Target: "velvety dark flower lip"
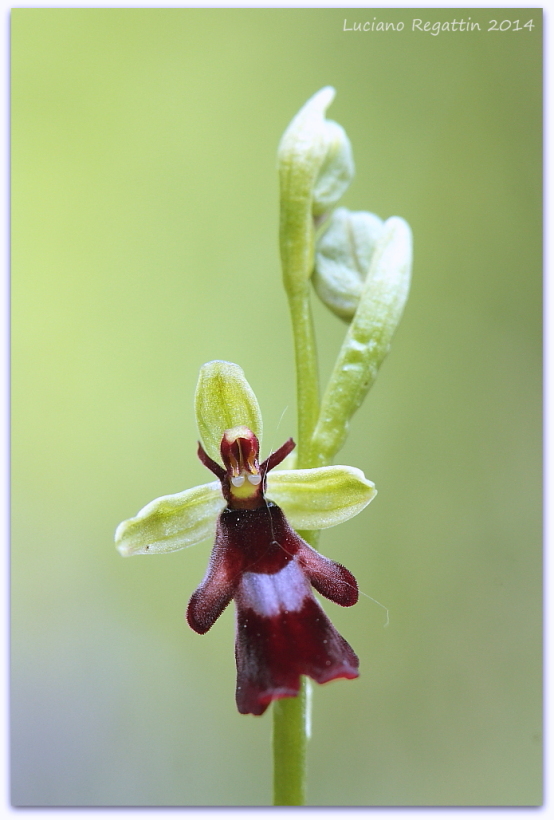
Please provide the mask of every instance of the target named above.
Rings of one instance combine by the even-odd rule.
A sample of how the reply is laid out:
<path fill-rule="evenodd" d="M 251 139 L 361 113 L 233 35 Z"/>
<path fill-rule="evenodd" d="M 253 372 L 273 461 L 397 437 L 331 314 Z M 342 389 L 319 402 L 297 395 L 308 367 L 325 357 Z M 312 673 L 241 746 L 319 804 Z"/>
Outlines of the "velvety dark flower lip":
<path fill-rule="evenodd" d="M 322 683 L 338 678 L 355 678 L 358 674 L 358 657 L 332 624 L 314 596 L 313 590 L 342 606 L 353 606 L 359 597 L 355 579 L 345 567 L 321 555 L 299 536 L 296 530 L 319 530 L 340 524 L 358 514 L 376 495 L 375 485 L 357 468 L 342 465 L 305 469 L 276 469 L 292 451 L 295 443 L 290 439 L 260 463 L 261 416 L 257 400 L 240 367 L 229 362 L 210 362 L 201 368 L 196 395 L 197 419 L 203 442 L 198 448 L 199 458 L 218 480 L 154 500 L 116 528 L 116 546 L 123 556 L 171 552 L 211 538 L 215 540 L 206 576 L 189 601 L 186 618 L 195 632 L 205 634 L 232 600 L 236 601 L 236 623 L 237 705 L 240 713 L 262 714 L 273 700 L 297 695 L 302 674 Z"/>

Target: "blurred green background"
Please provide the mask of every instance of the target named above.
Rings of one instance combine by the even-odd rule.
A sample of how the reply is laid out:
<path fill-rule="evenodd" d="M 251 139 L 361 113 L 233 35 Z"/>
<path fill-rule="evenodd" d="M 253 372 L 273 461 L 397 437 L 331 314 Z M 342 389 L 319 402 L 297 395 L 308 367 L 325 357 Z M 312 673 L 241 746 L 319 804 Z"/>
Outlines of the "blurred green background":
<path fill-rule="evenodd" d="M 328 83 L 338 90 L 328 116 L 343 124 L 353 143 L 357 177 L 340 205 L 407 218 L 414 232 L 413 290 L 390 354 L 338 460 L 361 467 L 380 490 L 376 501 L 356 519 L 323 535 L 319 549 L 352 570 L 364 592 L 391 610 L 387 628 L 384 610 L 364 596 L 354 609 L 324 606 L 361 658 L 361 678 L 316 688 L 309 760 L 309 802 L 313 805 L 530 805 L 541 801 L 541 9 L 211 9 L 17 9 L 12 12 L 13 501 L 12 524 L 12 801 L 17 805 L 267 805 L 271 799 L 270 717 L 242 717 L 235 710 L 232 606 L 206 637 L 193 634 L 182 617 L 189 597 L 203 576 L 211 544 L 164 556 L 122 559 L 112 546 L 115 526 L 152 499 L 211 479 L 195 456 L 197 431 L 191 404 L 199 366 L 216 357 L 241 364 L 263 407 L 266 451 L 296 432 L 291 333 L 278 260 L 276 146 L 288 122 L 310 95 Z M 328 375 L 346 326 L 315 302 L 322 379 Z M 432 34 L 411 31 L 411 19 L 449 21 L 470 16 L 482 31 Z M 343 32 L 344 23 L 374 19 L 406 23 L 402 32 Z M 534 29 L 487 31 L 492 18 L 534 22 Z"/>

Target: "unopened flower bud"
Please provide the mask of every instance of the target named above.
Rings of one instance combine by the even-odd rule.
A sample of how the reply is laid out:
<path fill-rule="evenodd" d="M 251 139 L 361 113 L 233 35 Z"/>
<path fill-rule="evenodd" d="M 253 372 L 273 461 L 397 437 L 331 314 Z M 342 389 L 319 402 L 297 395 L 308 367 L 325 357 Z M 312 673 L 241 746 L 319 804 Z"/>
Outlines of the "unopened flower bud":
<path fill-rule="evenodd" d="M 335 90 L 326 86 L 313 96 L 296 115 L 284 133 L 278 148 L 278 161 L 281 195 L 281 252 L 285 286 L 290 295 L 305 289 L 313 268 L 314 240 L 315 236 L 314 219 L 333 207 L 348 186 L 355 172 L 350 143 L 343 128 L 336 123 L 325 118 L 326 110 L 334 98 Z"/>
<path fill-rule="evenodd" d="M 284 133 L 278 148 L 278 160 L 282 184 L 282 196 L 295 198 L 307 191 L 312 199 L 312 210 L 315 215 L 319 215 L 334 205 L 347 188 L 354 175 L 354 166 L 350 142 L 343 128 L 335 122 L 325 118 L 325 112 L 335 96 L 335 89 L 326 86 L 308 100 L 293 119 Z"/>
<path fill-rule="evenodd" d="M 314 287 L 320 299 L 337 315 L 347 321 L 351 320 L 358 306 L 364 283 L 377 242 L 383 231 L 384 223 L 378 216 L 367 212 L 352 212 L 345 208 L 338 208 L 333 212 L 326 230 L 317 243 L 313 281 Z"/>
<path fill-rule="evenodd" d="M 323 120 L 326 153 L 314 186 L 312 208 L 313 216 L 318 216 L 333 207 L 347 189 L 354 175 L 354 164 L 350 140 L 349 140 L 343 127 L 331 120 Z"/>

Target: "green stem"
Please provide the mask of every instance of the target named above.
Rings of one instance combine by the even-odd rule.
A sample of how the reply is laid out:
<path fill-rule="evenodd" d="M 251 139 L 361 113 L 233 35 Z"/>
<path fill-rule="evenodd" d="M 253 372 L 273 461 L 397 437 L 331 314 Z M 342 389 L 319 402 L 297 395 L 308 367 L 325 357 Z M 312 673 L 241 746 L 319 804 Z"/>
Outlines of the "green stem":
<path fill-rule="evenodd" d="M 305 806 L 306 788 L 306 760 L 308 711 L 306 678 L 302 677 L 299 695 L 294 698 L 285 698 L 275 702 L 273 706 L 273 743 L 274 765 L 274 806 Z"/>
<path fill-rule="evenodd" d="M 297 385 L 297 411 L 298 419 L 297 442 L 297 457 L 296 464 L 297 468 L 307 468 L 315 466 L 309 454 L 310 444 L 319 414 L 319 395 L 317 354 L 311 309 L 308 288 L 304 291 L 290 296 L 289 303 L 291 314 L 295 353 Z"/>
<path fill-rule="evenodd" d="M 273 706 L 274 801 L 275 806 L 305 806 L 306 792 L 306 755 L 310 706 L 307 695 L 308 680 L 302 676 L 300 690 L 297 697 L 276 701 Z M 311 461 L 309 453 L 310 443 L 319 413 L 319 396 L 316 346 L 308 291 L 307 286 L 301 293 L 288 294 L 294 338 L 297 378 L 298 433 L 297 438 L 297 468 L 305 468 L 315 466 Z M 315 533 L 305 533 L 308 541 Z"/>

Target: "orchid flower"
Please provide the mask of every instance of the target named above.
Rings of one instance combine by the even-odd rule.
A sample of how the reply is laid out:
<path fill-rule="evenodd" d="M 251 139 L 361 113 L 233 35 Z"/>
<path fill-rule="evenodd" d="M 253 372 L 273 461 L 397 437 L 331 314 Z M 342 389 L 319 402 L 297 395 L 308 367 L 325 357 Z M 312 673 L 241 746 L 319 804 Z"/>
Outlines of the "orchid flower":
<path fill-rule="evenodd" d="M 298 695 L 301 675 L 307 675 L 319 683 L 358 676 L 358 658 L 346 640 L 338 633 L 313 595 L 312 588 L 341 606 L 355 605 L 359 594 L 355 578 L 345 567 L 319 554 L 295 530 L 316 530 L 336 525 L 358 514 L 376 495 L 375 487 L 358 469 L 346 466 L 274 470 L 296 447 L 291 438 L 259 463 L 262 422 L 258 402 L 240 367 L 227 362 L 215 361 L 202 366 L 196 394 L 196 415 L 203 443 L 198 446 L 199 458 L 218 480 L 154 500 L 116 529 L 116 546 L 123 556 L 169 552 L 200 542 L 215 533 L 215 541 L 206 576 L 192 596 L 187 609 L 187 622 L 196 633 L 205 634 L 233 599 L 236 606 L 236 636 L 235 651 L 237 670 L 236 700 L 239 713 L 261 715 L 272 701 Z"/>

